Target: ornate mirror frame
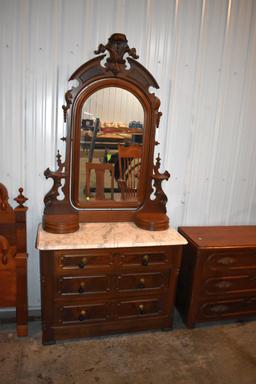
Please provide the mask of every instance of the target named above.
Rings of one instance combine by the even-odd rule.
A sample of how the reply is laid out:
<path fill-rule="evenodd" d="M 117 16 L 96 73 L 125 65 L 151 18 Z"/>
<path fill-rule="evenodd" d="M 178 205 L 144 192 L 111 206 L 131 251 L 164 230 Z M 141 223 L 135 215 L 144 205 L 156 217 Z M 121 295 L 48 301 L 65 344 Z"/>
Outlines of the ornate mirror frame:
<path fill-rule="evenodd" d="M 55 172 L 47 168 L 44 174 L 47 179 L 52 177 L 53 181 L 52 189 L 45 195 L 44 201 L 45 205 L 43 220 L 43 229 L 52 233 L 68 233 L 78 231 L 80 222 L 107 222 L 133 221 L 137 226 L 147 230 L 163 230 L 168 228 L 169 220 L 166 214 L 166 206 L 167 198 L 161 187 L 162 180 L 168 180 L 170 176 L 168 172 L 160 173 L 160 157 L 158 156 L 154 166 L 154 147 L 159 143 L 155 141 L 155 131 L 159 124 L 162 113 L 159 111 L 160 101 L 154 94 L 149 92 L 149 87 L 159 88 L 156 81 L 146 68 L 136 61 L 138 58 L 135 48 L 130 49 L 125 34 L 115 33 L 109 39 L 106 45 L 100 44 L 95 54 L 99 55 L 79 67 L 72 75 L 69 80 L 76 80 L 79 85 L 67 91 L 65 95 L 66 105 L 63 105 L 64 119 L 66 126 L 66 137 L 61 139 L 66 142 L 66 155 L 63 163 L 61 159 L 61 154 L 57 153 L 57 162 L 58 168 Z M 90 208 L 79 207 L 76 196 L 77 192 L 77 184 L 79 142 L 78 131 L 81 125 L 81 106 L 86 97 L 94 91 L 107 86 L 115 86 L 128 90 L 138 98 L 144 109 L 144 117 L 145 130 L 143 146 L 144 148 L 142 161 L 143 167 L 141 177 L 143 184 L 139 197 L 139 207 L 133 209 L 121 204 L 116 208 L 111 207 L 108 203 L 104 206 L 95 204 Z M 59 199 L 59 188 L 63 193 L 64 197 Z M 108 57 L 104 52 L 109 51 Z"/>

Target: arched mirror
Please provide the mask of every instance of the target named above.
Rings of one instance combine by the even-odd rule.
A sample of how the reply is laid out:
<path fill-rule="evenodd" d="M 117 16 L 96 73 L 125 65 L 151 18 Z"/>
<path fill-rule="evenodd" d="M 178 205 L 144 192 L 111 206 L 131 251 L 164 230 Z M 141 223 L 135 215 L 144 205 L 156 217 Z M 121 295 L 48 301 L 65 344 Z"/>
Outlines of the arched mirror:
<path fill-rule="evenodd" d="M 113 34 L 106 45 L 100 44 L 96 52 L 98 56 L 85 63 L 75 71 L 69 80 L 76 80 L 78 85 L 65 93 L 66 104 L 63 108 L 67 132 L 66 137 L 62 138 L 66 143 L 66 155 L 63 163 L 59 152 L 57 156 L 58 169 L 54 172 L 47 169 L 44 176 L 53 178 L 53 187 L 44 199 L 45 205 L 43 224 L 45 230 L 55 233 L 66 233 L 76 231 L 79 227 L 79 222 L 134 221 L 139 227 L 150 230 L 162 230 L 168 228 L 168 219 L 165 206 L 167 199 L 161 187 L 162 181 L 169 178 L 168 172 L 159 173 L 160 161 L 159 155 L 154 166 L 155 130 L 159 124 L 161 114 L 158 110 L 161 103 L 154 93 L 149 92 L 150 87 L 158 88 L 158 84 L 151 74 L 137 61 L 138 57 L 134 48 L 130 49 L 125 34 Z M 65 196 L 60 200 L 60 188 Z M 155 195 L 152 199 L 152 190 Z"/>
<path fill-rule="evenodd" d="M 76 164 L 73 185 L 75 206 L 87 208 L 96 206 L 123 207 L 136 207 L 140 205 L 141 186 L 143 185 L 141 174 L 143 151 L 144 127 L 144 112 L 142 104 L 136 96 L 128 90 L 115 86 L 99 88 L 87 97 L 81 107 L 81 117 L 79 121 L 79 128 L 76 132 L 78 145 L 75 152 L 78 156 L 74 156 Z"/>

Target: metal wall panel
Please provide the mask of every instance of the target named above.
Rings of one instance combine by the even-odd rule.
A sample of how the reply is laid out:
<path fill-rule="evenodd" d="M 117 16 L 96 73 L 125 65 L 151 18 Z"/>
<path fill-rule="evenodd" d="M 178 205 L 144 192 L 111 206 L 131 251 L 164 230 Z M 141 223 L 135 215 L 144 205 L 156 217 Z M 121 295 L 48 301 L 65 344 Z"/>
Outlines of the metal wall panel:
<path fill-rule="evenodd" d="M 64 146 L 60 139 L 64 133 L 62 105 L 69 75 L 81 64 L 90 58 L 100 42 L 104 42 L 113 32 L 122 32 L 127 35 L 130 46 L 136 46 L 141 61 L 155 76 L 160 86 L 156 94 L 161 98 L 163 115 L 157 136 L 161 144 L 158 148 L 163 159 L 163 168 L 171 172 L 173 178 L 164 186 L 169 198 L 168 211 L 173 225 L 203 224 L 245 224 L 256 223 L 256 155 L 255 146 L 256 138 L 255 119 L 256 77 L 256 4 L 254 0 L 42 0 L 0 0 L 0 179 L 9 188 L 11 200 L 17 193 L 17 188 L 22 184 L 29 199 L 28 227 L 29 245 L 29 307 L 37 307 L 40 303 L 38 253 L 34 248 L 37 228 L 42 216 L 44 195 L 49 189 L 51 182 L 44 179 L 43 172 L 47 167 L 54 168 L 57 147 L 64 154 Z"/>

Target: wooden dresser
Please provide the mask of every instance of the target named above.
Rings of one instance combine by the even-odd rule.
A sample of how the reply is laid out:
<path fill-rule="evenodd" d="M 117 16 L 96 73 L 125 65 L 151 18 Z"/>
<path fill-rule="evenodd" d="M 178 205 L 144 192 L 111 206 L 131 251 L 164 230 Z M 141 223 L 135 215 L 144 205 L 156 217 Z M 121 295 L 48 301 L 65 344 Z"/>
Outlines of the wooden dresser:
<path fill-rule="evenodd" d="M 173 307 L 176 290 L 176 284 L 181 261 L 182 247 L 187 241 L 173 229 L 153 232 L 140 229 L 132 223 L 88 223 L 80 225 L 80 230 L 72 234 L 50 234 L 39 228 L 37 242 L 37 247 L 40 251 L 42 314 L 43 344 L 52 343 L 59 339 L 64 339 L 112 333 L 161 328 L 171 328 Z"/>
<path fill-rule="evenodd" d="M 256 315 L 256 226 L 218 226 L 216 227 L 183 227 L 179 228 L 179 232 L 188 240 L 188 246 L 184 247 L 182 265 L 178 283 L 176 305 L 184 320 L 188 327 L 193 327 L 196 323 L 214 320 L 233 319 L 245 319 Z"/>

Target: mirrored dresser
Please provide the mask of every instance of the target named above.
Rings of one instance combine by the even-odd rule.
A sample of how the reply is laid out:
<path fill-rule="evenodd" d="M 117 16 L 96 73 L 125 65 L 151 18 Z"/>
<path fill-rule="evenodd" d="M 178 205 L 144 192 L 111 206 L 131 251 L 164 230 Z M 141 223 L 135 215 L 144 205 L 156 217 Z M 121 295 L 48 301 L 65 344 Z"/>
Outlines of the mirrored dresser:
<path fill-rule="evenodd" d="M 166 209 L 167 197 L 161 184 L 171 176 L 168 171 L 161 172 L 161 158 L 155 149 L 159 143 L 155 137 L 162 113 L 160 109 L 160 100 L 152 90 L 160 88 L 154 77 L 138 60 L 136 49 L 129 47 L 126 35 L 114 32 L 105 44 L 99 44 L 94 57 L 76 69 L 70 77 L 70 88 L 65 94 L 63 109 L 66 136 L 61 139 L 65 142 L 65 159 L 57 152 L 57 169 L 53 171 L 47 168 L 43 174 L 54 181 L 50 190 L 44 197 L 44 214 L 38 234 L 37 246 L 40 251 L 43 330 L 43 343 L 50 343 L 60 339 L 119 332 L 171 327 L 173 306 L 177 277 L 181 261 L 182 246 L 187 241 L 170 227 Z"/>

